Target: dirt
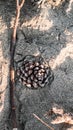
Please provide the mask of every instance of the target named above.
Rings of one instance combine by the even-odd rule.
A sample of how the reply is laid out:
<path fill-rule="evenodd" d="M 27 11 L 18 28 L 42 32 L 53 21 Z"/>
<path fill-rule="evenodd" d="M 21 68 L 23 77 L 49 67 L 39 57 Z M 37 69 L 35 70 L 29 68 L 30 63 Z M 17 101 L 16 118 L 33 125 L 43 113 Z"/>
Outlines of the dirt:
<path fill-rule="evenodd" d="M 21 15 L 17 32 L 17 38 L 15 56 L 15 71 L 18 66 L 17 61 L 21 60 L 24 56 L 29 55 L 39 55 L 39 54 L 44 57 L 44 58 L 49 64 L 54 74 L 54 80 L 50 86 L 48 86 L 48 85 L 43 88 L 39 88 L 34 90 L 33 89 L 29 89 L 20 82 L 18 80 L 16 83 L 15 98 L 16 108 L 16 112 L 18 124 L 20 124 L 19 130 L 38 130 L 43 129 L 41 130 L 46 130 L 51 129 L 44 125 L 34 117 L 33 113 L 40 117 L 43 120 L 56 130 L 73 130 L 73 0 L 67 1 L 69 0 L 57 1 L 49 0 L 33 2 L 33 0 L 29 1 L 30 0 L 26 0 L 23 8 L 21 11 Z M 10 58 L 9 51 L 11 39 L 12 29 L 14 23 L 15 15 L 15 2 L 12 0 L 5 1 L 0 0 L 0 129 L 3 130 L 11 130 L 12 128 L 12 123 L 10 119 L 9 120 L 10 108 L 10 97 L 9 92 L 10 88 L 9 83 L 9 70 Z M 57 112 L 53 112 L 51 115 L 45 114 L 52 109 L 56 108 Z M 67 118 L 63 120 L 64 115 L 65 113 Z M 63 111 L 61 114 L 61 110 Z"/>

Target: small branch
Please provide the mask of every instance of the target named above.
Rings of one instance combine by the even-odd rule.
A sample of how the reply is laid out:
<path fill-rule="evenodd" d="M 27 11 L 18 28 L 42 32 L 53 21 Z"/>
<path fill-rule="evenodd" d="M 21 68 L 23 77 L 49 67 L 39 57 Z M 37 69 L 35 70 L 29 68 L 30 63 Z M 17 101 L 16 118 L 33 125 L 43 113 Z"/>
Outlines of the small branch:
<path fill-rule="evenodd" d="M 64 113 L 64 110 L 61 108 L 53 107 L 52 109 L 53 113 L 58 114 L 57 118 L 55 119 L 50 123 L 55 124 L 65 123 L 73 125 L 73 117 L 72 119 L 73 115 L 70 114 L 72 113 Z"/>
<path fill-rule="evenodd" d="M 20 15 L 20 11 L 25 1 L 26 0 L 22 0 L 20 4 L 19 5 L 19 0 L 16 0 L 16 17 L 14 26 L 13 31 L 13 38 L 12 38 L 14 43 L 15 41 L 16 43 L 16 32 L 19 20 Z"/>
<path fill-rule="evenodd" d="M 33 112 L 33 116 L 43 124 L 48 128 L 52 130 L 53 130 L 55 129 L 50 126 L 40 118 L 35 114 Z"/>
<path fill-rule="evenodd" d="M 16 45 L 16 38 L 17 28 L 19 20 L 20 14 L 20 9 L 21 9 L 23 5 L 25 0 L 22 0 L 21 4 L 19 4 L 19 0 L 16 0 L 16 16 L 14 25 L 13 29 L 12 40 L 10 46 L 10 98 L 11 110 L 11 114 L 12 124 L 13 130 L 15 130 L 16 129 L 17 130 L 17 125 L 16 113 L 16 109 L 14 96 L 15 90 L 15 79 L 14 81 L 15 77 L 14 62 L 15 47 Z"/>
<path fill-rule="evenodd" d="M 16 6 L 19 6 L 19 0 L 16 0 Z"/>
<path fill-rule="evenodd" d="M 22 0 L 22 1 L 19 6 L 20 6 L 20 10 L 21 9 L 25 1 L 26 0 Z"/>

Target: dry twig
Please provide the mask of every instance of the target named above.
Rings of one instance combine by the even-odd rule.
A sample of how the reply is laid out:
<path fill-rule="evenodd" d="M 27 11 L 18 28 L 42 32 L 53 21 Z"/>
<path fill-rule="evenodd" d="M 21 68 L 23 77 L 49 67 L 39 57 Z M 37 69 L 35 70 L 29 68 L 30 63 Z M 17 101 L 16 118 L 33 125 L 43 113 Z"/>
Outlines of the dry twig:
<path fill-rule="evenodd" d="M 16 33 L 19 20 L 20 15 L 20 11 L 25 1 L 26 0 L 22 0 L 20 4 L 19 5 L 19 0 L 16 0 L 16 16 L 14 25 L 13 30 L 12 39 L 10 47 L 10 98 L 11 110 L 11 114 L 12 124 L 13 130 L 17 130 L 17 125 L 16 114 L 15 110 L 16 110 L 15 106 L 14 93 L 15 87 L 15 83 L 14 78 L 15 78 L 14 63 L 14 56 L 15 52 L 16 40 Z"/>
<path fill-rule="evenodd" d="M 48 128 L 52 130 L 53 130 L 55 129 L 50 126 L 40 118 L 35 114 L 33 112 L 33 116 L 43 124 Z"/>
<path fill-rule="evenodd" d="M 57 118 L 50 123 L 54 124 L 65 123 L 73 125 L 73 116 L 68 113 L 64 113 L 64 110 L 61 108 L 59 108 L 59 109 L 55 107 L 52 109 L 53 113 L 58 114 L 61 116 L 57 116 Z"/>
<path fill-rule="evenodd" d="M 50 122 L 53 124 L 57 124 L 64 123 L 71 125 L 73 125 L 73 114 L 71 113 L 65 113 L 63 109 L 64 108 L 58 108 L 60 107 L 56 106 L 54 107 L 50 110 L 48 110 L 50 111 L 46 113 L 45 116 L 49 116 L 48 117 L 54 114 L 56 115 L 56 118 Z"/>

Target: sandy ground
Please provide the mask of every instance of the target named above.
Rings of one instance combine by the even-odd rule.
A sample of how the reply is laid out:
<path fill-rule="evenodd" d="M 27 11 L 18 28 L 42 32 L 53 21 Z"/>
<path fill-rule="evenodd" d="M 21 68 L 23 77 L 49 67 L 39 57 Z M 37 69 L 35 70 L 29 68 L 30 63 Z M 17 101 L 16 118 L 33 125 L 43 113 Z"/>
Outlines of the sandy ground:
<path fill-rule="evenodd" d="M 35 90 L 29 89 L 24 86 L 18 81 L 16 84 L 16 88 L 15 92 L 17 111 L 16 111 L 18 123 L 20 124 L 20 126 L 19 130 L 41 130 L 39 129 L 46 130 L 50 130 L 33 116 L 33 113 L 37 115 L 43 120 L 46 122 L 56 130 L 73 130 L 73 0 L 68 1 L 68 0 L 61 2 L 56 0 L 56 2 L 52 2 L 52 0 L 50 0 L 50 5 L 49 2 L 41 3 L 43 4 L 38 6 L 36 5 L 30 4 L 29 0 L 26 0 L 25 4 L 21 12 L 21 15 L 19 27 L 17 33 L 17 39 L 15 57 L 15 61 L 17 61 L 22 58 L 26 55 L 32 55 L 41 54 L 49 63 L 54 73 L 54 80 L 51 85 L 52 86 L 45 86 L 44 88 L 40 88 Z M 9 51 L 11 35 L 11 29 L 13 25 L 15 16 L 15 4 L 12 0 L 4 1 L 0 0 L 0 129 L 3 130 L 11 130 L 11 124 L 12 124 L 8 117 L 9 117 L 10 108 L 9 89 L 10 89 L 9 82 L 9 58 L 10 60 Z M 46 113 L 51 109 L 55 110 L 54 111 L 54 113 L 48 116 Z M 17 65 L 18 64 L 15 64 L 15 69 Z"/>

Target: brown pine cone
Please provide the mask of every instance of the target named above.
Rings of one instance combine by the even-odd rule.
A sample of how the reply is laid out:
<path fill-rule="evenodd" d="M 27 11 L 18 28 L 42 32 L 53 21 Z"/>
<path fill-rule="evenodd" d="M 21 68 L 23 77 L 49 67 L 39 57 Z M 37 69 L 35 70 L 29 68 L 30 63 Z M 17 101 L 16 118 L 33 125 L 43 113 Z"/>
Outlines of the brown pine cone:
<path fill-rule="evenodd" d="M 37 57 L 35 56 L 26 56 L 22 62 L 22 63 L 21 67 L 18 68 L 17 73 L 18 76 L 20 81 L 26 86 L 30 88 L 34 88 L 43 87 L 47 84 L 49 84 L 50 85 L 54 79 L 54 75 L 51 69 L 48 65 L 49 64 L 45 63 L 44 59 L 42 57 L 38 56 Z"/>

